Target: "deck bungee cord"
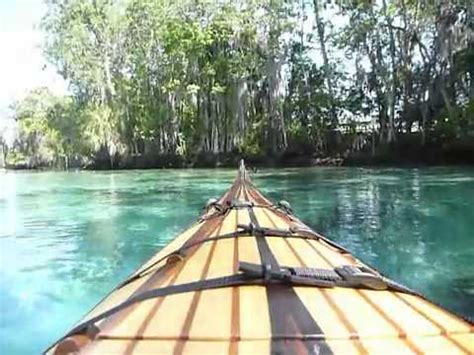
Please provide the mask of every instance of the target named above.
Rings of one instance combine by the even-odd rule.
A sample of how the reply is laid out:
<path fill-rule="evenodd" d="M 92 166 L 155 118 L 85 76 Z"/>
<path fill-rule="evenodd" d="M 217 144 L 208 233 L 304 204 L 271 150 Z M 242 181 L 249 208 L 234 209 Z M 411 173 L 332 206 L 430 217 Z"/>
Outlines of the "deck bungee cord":
<path fill-rule="evenodd" d="M 439 349 L 441 343 L 451 352 L 472 353 L 470 345 L 474 327 L 470 321 L 449 313 L 428 300 L 422 295 L 382 275 L 375 269 L 359 261 L 345 248 L 314 231 L 297 218 L 286 201 L 274 204 L 265 198 L 250 182 L 245 166 L 241 164 L 238 175 L 231 187 L 221 198 L 208 201 L 202 216 L 181 235 L 110 292 L 87 316 L 50 347 L 45 352 L 59 354 L 72 352 L 101 353 L 107 352 L 116 353 L 154 352 L 171 353 L 199 352 L 199 344 L 205 344 L 207 349 L 227 343 L 227 352 L 234 354 L 241 352 L 282 353 L 332 354 L 351 349 L 360 354 L 375 352 L 379 342 L 406 349 L 413 353 L 423 353 L 425 349 Z M 220 303 L 229 305 L 230 312 L 213 313 L 209 307 L 221 307 Z M 267 307 L 254 308 L 248 300 L 250 294 L 252 301 Z M 171 326 L 175 331 L 160 327 L 164 320 Z M 222 295 L 211 302 L 209 297 L 214 294 Z M 256 324 L 250 319 L 259 313 Z"/>

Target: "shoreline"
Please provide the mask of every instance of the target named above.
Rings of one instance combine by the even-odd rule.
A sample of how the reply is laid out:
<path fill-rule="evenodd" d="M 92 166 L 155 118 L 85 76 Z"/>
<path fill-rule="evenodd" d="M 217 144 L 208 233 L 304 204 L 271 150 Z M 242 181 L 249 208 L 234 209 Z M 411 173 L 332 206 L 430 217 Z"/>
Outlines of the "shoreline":
<path fill-rule="evenodd" d="M 369 145 L 359 148 L 342 144 L 329 147 L 322 151 L 315 151 L 314 148 L 298 145 L 289 146 L 286 150 L 275 153 L 267 151 L 260 151 L 256 153 L 246 153 L 236 150 L 221 153 L 199 152 L 188 152 L 183 154 L 167 153 L 161 153 L 155 150 L 147 150 L 138 154 L 131 154 L 126 151 L 111 155 L 108 151 L 103 149 L 85 154 L 72 153 L 68 155 L 43 155 L 39 153 L 15 159 L 15 155 L 9 159 L 6 153 L 0 161 L 0 168 L 6 168 L 10 170 L 68 170 L 72 169 L 91 170 L 116 170 L 172 168 L 176 169 L 189 168 L 235 168 L 241 159 L 245 160 L 248 166 L 257 168 L 266 167 L 278 168 L 282 167 L 343 166 L 368 167 L 385 167 L 442 166 L 451 165 L 474 166 L 474 139 L 460 139 L 453 140 L 432 138 L 423 144 L 419 142 L 419 137 L 412 135 L 400 136 L 398 140 L 390 144 L 379 144 L 374 147 Z"/>
<path fill-rule="evenodd" d="M 474 167 L 474 159 L 431 159 L 423 160 L 403 157 L 395 158 L 382 155 L 343 158 L 338 156 L 330 157 L 299 156 L 290 158 L 246 157 L 236 155 L 222 159 L 217 159 L 202 161 L 187 161 L 181 157 L 173 156 L 159 156 L 155 158 L 153 162 L 143 161 L 142 157 L 138 157 L 133 161 L 126 164 L 119 162 L 114 162 L 113 168 L 108 164 L 101 162 L 85 166 L 70 166 L 66 168 L 58 166 L 35 166 L 31 167 L 21 164 L 18 166 L 9 166 L 1 167 L 0 171 L 67 171 L 71 170 L 92 171 L 114 171 L 164 169 L 206 169 L 235 168 L 242 157 L 246 162 L 247 166 L 251 168 L 299 168 L 322 167 L 346 168 L 349 167 L 372 168 L 404 168 L 456 166 Z"/>
<path fill-rule="evenodd" d="M 32 156 L 13 163 L 6 159 L 4 168 L 8 170 L 69 170 L 73 169 L 88 170 L 111 170 L 154 169 L 171 168 L 175 169 L 196 168 L 235 168 L 243 158 L 249 167 L 266 168 L 307 167 L 321 166 L 344 167 L 350 166 L 359 167 L 405 167 L 450 166 L 454 165 L 467 166 L 474 166 L 474 141 L 457 141 L 450 144 L 438 142 L 431 142 L 424 145 L 408 140 L 400 140 L 392 145 L 379 145 L 375 151 L 368 149 L 353 151 L 341 149 L 335 149 L 324 152 L 307 151 L 301 148 L 294 147 L 277 154 L 262 153 L 254 154 L 245 154 L 235 151 L 224 153 L 207 153 L 203 152 L 185 155 L 167 154 L 150 151 L 140 154 L 116 154 L 112 156 L 106 154 L 62 156 L 43 160 L 41 156 Z"/>

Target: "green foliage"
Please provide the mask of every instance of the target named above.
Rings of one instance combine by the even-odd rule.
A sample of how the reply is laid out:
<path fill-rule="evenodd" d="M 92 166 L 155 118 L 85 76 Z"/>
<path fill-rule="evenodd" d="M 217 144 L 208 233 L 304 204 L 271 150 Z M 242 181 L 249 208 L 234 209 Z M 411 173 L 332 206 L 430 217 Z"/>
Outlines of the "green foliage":
<path fill-rule="evenodd" d="M 46 0 L 48 10 L 42 24 L 47 36 L 44 48 L 46 55 L 70 84 L 71 97 L 55 97 L 42 88 L 34 91 L 15 107 L 21 134 L 13 153 L 28 158 L 41 155 L 52 161 L 77 154 L 90 157 L 105 151 L 112 162 L 115 153 L 127 155 L 155 153 L 190 155 L 239 151 L 244 154 L 281 153 L 287 149 L 325 153 L 329 146 L 325 139 L 337 130 L 347 132 L 350 137 L 366 131 L 373 119 L 377 122 L 376 129 L 382 143 L 393 140 L 417 126 L 427 134 L 453 138 L 472 135 L 473 99 L 472 43 L 469 38 L 469 7 L 465 3 L 436 5 L 415 0 L 345 1 L 330 2 L 322 0 L 291 2 L 280 0 L 205 1 L 137 0 Z"/>
<path fill-rule="evenodd" d="M 257 124 L 258 125 L 254 125 L 252 130 L 249 130 L 242 140 L 241 144 L 238 145 L 238 152 L 244 156 L 257 156 L 263 154 L 263 149 L 261 145 L 260 132 L 261 127 Z"/>
<path fill-rule="evenodd" d="M 464 137 L 474 138 L 474 99 L 472 99 L 466 104 L 455 108 L 453 112 L 450 113 L 446 110 L 442 110 L 433 122 L 433 127 L 434 135 L 442 139 L 447 142 Z"/>
<path fill-rule="evenodd" d="M 5 164 L 14 166 L 21 165 L 27 166 L 27 154 L 19 150 L 15 149 L 16 150 L 12 150 L 8 151 Z"/>

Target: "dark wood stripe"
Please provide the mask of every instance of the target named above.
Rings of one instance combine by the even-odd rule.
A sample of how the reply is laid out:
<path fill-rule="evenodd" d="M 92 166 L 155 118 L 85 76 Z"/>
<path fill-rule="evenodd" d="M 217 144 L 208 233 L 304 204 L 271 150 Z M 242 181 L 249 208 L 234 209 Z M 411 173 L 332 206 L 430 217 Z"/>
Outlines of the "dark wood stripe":
<path fill-rule="evenodd" d="M 236 200 L 237 199 L 240 199 L 240 193 L 241 195 L 243 185 L 241 183 L 235 195 Z"/>
<path fill-rule="evenodd" d="M 324 289 L 320 289 L 321 293 L 325 299 L 330 305 L 342 323 L 346 328 L 350 334 L 350 338 L 353 342 L 354 346 L 356 347 L 360 354 L 367 354 L 369 353 L 360 340 L 360 336 L 357 330 L 353 324 L 348 319 L 345 314 L 328 293 L 328 291 Z"/>
<path fill-rule="evenodd" d="M 231 334 L 231 338 L 229 346 L 229 354 L 234 355 L 238 353 L 238 342 L 240 339 L 240 287 L 232 287 L 232 297 Z M 238 273 L 239 253 L 238 244 L 238 240 L 237 236 L 234 240 L 233 268 L 234 274 Z M 238 224 L 238 216 L 239 210 L 236 213 L 236 227 Z"/>
<path fill-rule="evenodd" d="M 177 265 L 165 265 L 164 267 L 159 269 L 146 281 L 131 294 L 127 299 L 132 297 L 150 288 L 149 284 L 150 285 L 156 285 L 159 287 L 163 286 L 168 279 L 173 276 L 173 272 Z M 109 317 L 103 321 L 100 325 L 101 333 L 106 333 L 112 330 L 115 326 L 119 324 L 126 319 L 128 315 L 134 311 L 140 304 L 136 304 L 129 307 Z"/>
<path fill-rule="evenodd" d="M 306 241 L 308 244 L 313 250 L 315 252 L 330 266 L 333 267 L 335 266 L 335 264 L 325 256 L 318 250 L 317 249 L 309 240 L 306 240 Z"/>
<path fill-rule="evenodd" d="M 295 224 L 299 225 L 304 228 L 309 228 L 302 222 L 297 218 L 294 216 L 289 215 L 286 213 L 278 209 L 273 209 L 272 211 L 278 216 L 289 223 L 291 225 L 295 225 Z M 251 185 L 249 190 L 253 198 L 253 200 L 260 204 L 264 205 L 268 205 L 270 207 L 274 205 L 260 192 L 260 191 L 256 189 Z"/>
<path fill-rule="evenodd" d="M 391 319 L 379 306 L 374 303 L 365 295 L 359 290 L 355 290 L 362 296 L 362 298 L 366 301 L 386 320 L 396 329 L 400 338 L 404 339 L 410 349 L 417 353 L 422 353 L 407 337 L 405 332 L 400 328 L 398 324 Z M 333 263 L 318 250 L 312 244 L 309 240 L 305 240 L 310 246 L 324 261 L 328 263 L 329 266 L 333 267 L 336 265 Z"/>
<path fill-rule="evenodd" d="M 236 196 L 236 192 L 243 184 L 242 180 L 238 177 L 237 178 L 234 182 L 231 187 L 227 192 L 219 201 L 220 204 L 230 203 Z"/>
<path fill-rule="evenodd" d="M 166 264 L 161 268 L 157 269 L 153 275 L 143 284 L 138 289 L 133 292 L 129 298 L 134 296 L 149 289 L 151 285 L 159 282 L 159 286 L 164 285 L 165 281 L 172 277 L 173 279 L 167 284 L 171 286 L 177 278 L 178 275 L 184 266 L 185 262 L 183 262 L 176 264 Z M 108 332 L 127 318 L 127 316 L 135 310 L 138 304 L 130 307 L 103 321 L 103 322 L 100 326 L 101 332 L 97 338 L 107 338 L 107 335 L 101 334 Z M 222 224 L 216 222 L 224 219 L 222 218 L 218 218 L 214 221 L 205 222 L 191 237 L 192 238 L 199 233 L 212 233 Z M 192 256 L 197 249 L 193 249 L 187 256 Z M 164 301 L 164 297 L 160 299 Z"/>
<path fill-rule="evenodd" d="M 266 292 L 268 301 L 271 326 L 272 336 L 277 335 L 293 334 L 297 335 L 314 334 L 323 334 L 321 329 L 298 296 L 293 288 L 286 285 L 271 284 L 266 286 Z M 332 354 L 331 350 L 325 341 L 303 340 L 290 342 L 278 340 L 272 340 L 271 345 L 271 354 L 292 353 L 301 354 L 305 353 Z M 279 268 L 279 265 L 268 244 L 267 239 L 260 237 L 256 237 L 257 244 L 262 264 L 270 264 L 272 268 Z M 258 220 L 254 213 L 253 208 L 248 209 L 250 219 L 258 227 L 259 225 Z"/>
<path fill-rule="evenodd" d="M 271 201 L 269 200 L 259 191 L 254 186 L 251 182 L 247 181 L 245 185 L 250 187 L 249 190 L 251 192 L 252 196 L 256 202 L 263 204 L 272 205 Z"/>
<path fill-rule="evenodd" d="M 222 204 L 223 204 L 227 201 L 231 200 L 232 198 L 231 194 L 233 193 L 240 184 L 236 179 L 228 191 L 219 199 L 219 203 Z M 230 196 L 230 199 L 229 197 Z"/>
<path fill-rule="evenodd" d="M 201 291 L 194 292 L 193 298 L 186 317 L 180 337 L 183 340 L 189 339 L 189 333 L 201 295 Z M 209 270 L 210 265 L 217 243 L 217 241 L 212 242 L 211 248 L 201 275 L 201 280 L 205 279 Z M 231 201 L 235 198 L 237 191 L 241 189 L 241 184 L 236 182 L 227 193 L 222 199 L 224 201 Z M 202 238 L 208 237 L 217 229 L 217 234 L 219 234 L 224 222 L 226 215 L 225 215 L 220 218 L 216 219 L 220 221 L 213 230 L 206 233 L 202 233 Z M 184 348 L 185 342 L 186 341 L 178 341 L 176 345 L 174 350 L 175 354 L 181 354 Z M 197 238 L 190 238 L 189 241 L 193 241 L 197 240 Z M 193 251 L 191 255 L 195 252 Z"/>
<path fill-rule="evenodd" d="M 352 339 L 354 344 L 358 350 L 360 354 L 367 354 L 368 352 L 363 345 L 359 339 L 359 335 L 355 327 L 349 320 L 344 313 L 330 296 L 326 290 L 319 287 L 318 289 L 336 314 L 341 322 L 345 327 L 348 331 L 350 335 L 350 339 Z M 286 238 L 285 240 L 288 246 L 295 256 L 302 267 L 307 267 L 307 265 L 296 250 Z"/>
<path fill-rule="evenodd" d="M 185 340 L 189 339 L 189 333 L 197 308 L 200 299 L 203 291 L 196 291 L 193 295 L 193 297 L 185 319 L 181 332 L 180 338 Z M 212 244 L 199 280 L 204 280 L 207 276 L 210 266 L 215 249 L 218 241 L 214 241 Z M 174 351 L 174 354 L 181 354 L 184 348 L 185 343 L 181 341 L 176 344 Z"/>
<path fill-rule="evenodd" d="M 128 298 L 133 297 L 149 289 L 153 286 L 162 286 L 166 280 L 174 274 L 182 263 L 174 263 L 172 264 L 166 264 L 155 271 L 152 276 L 132 293 Z M 225 216 L 204 222 L 200 228 L 187 240 L 197 241 L 203 238 L 210 233 L 214 232 L 221 224 Z M 138 305 L 134 305 L 104 320 L 100 327 L 102 332 L 110 331 L 112 328 L 126 319 L 128 315 L 134 311 Z M 189 256 L 193 255 L 197 248 L 191 248 L 194 250 L 189 250 L 188 255 Z"/>
<path fill-rule="evenodd" d="M 324 334 L 295 334 L 279 335 L 277 334 L 270 337 L 266 336 L 260 337 L 246 337 L 245 339 L 241 339 L 241 341 L 264 341 L 268 340 L 279 341 L 312 341 L 331 340 L 326 338 Z M 137 340 L 152 340 L 189 341 L 203 342 L 214 341 L 229 342 L 229 336 L 217 337 L 211 337 L 207 336 L 203 337 L 196 336 L 191 339 L 189 337 L 175 336 L 161 336 L 147 335 L 146 337 L 142 336 L 135 339 Z M 97 339 L 104 340 L 130 340 L 134 339 L 129 336 L 111 335 L 103 335 Z M 345 341 L 348 339 L 344 339 L 333 339 L 336 341 Z M 87 350 L 90 350 L 89 346 Z"/>
<path fill-rule="evenodd" d="M 392 327 L 396 329 L 399 338 L 403 339 L 406 344 L 414 353 L 419 354 L 424 354 L 407 336 L 406 332 L 378 305 L 371 300 L 364 292 L 358 289 L 355 289 L 356 292 L 380 314 Z"/>
<path fill-rule="evenodd" d="M 391 293 L 396 297 L 420 315 L 426 319 L 430 322 L 436 327 L 437 327 L 440 332 L 440 334 L 457 347 L 462 351 L 468 354 L 472 353 L 474 351 L 467 348 L 453 337 L 451 337 L 449 333 L 445 327 L 428 314 L 427 314 L 417 307 L 401 296 L 397 293 Z"/>
<path fill-rule="evenodd" d="M 143 338 L 143 334 L 151 321 L 158 311 L 164 301 L 165 297 L 159 297 L 156 301 L 153 307 L 147 315 L 147 316 L 140 326 L 132 341 L 128 345 L 123 354 L 132 354 L 137 344 L 137 339 Z M 172 277 L 168 284 L 170 285 L 174 284 L 174 283 L 183 269 L 186 261 L 183 261 L 176 272 Z"/>
<path fill-rule="evenodd" d="M 263 209 L 260 211 L 262 211 L 270 222 L 270 223 L 274 229 L 278 229 L 277 225 L 276 224 L 273 220 L 269 214 L 267 210 Z"/>

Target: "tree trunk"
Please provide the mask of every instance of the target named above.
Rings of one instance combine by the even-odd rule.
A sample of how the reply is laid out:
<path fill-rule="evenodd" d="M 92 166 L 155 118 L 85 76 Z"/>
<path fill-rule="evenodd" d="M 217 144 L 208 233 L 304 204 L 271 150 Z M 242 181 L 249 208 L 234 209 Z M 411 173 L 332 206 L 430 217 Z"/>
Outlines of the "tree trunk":
<path fill-rule="evenodd" d="M 173 91 L 168 94 L 168 102 L 170 114 L 169 124 L 169 128 L 167 145 L 166 149 L 168 153 L 174 154 L 176 152 L 177 144 L 177 139 L 179 127 L 178 126 L 178 121 L 176 105 L 177 98 L 177 94 Z"/>
<path fill-rule="evenodd" d="M 392 21 L 388 15 L 387 10 L 386 0 L 382 0 L 382 4 L 383 10 L 388 28 L 389 34 L 389 45 L 391 60 L 391 73 L 388 86 L 391 88 L 388 95 L 388 107 L 389 111 L 387 133 L 387 142 L 389 143 L 395 140 L 394 124 L 395 120 L 396 89 L 397 85 L 396 72 L 396 60 L 395 43 L 393 31 Z"/>
<path fill-rule="evenodd" d="M 426 141 L 426 121 L 428 110 L 428 104 L 426 101 L 423 103 L 422 110 L 422 125 L 421 130 L 422 134 L 421 139 L 421 144 L 424 145 L 425 145 Z"/>
<path fill-rule="evenodd" d="M 268 88 L 269 123 L 270 131 L 270 148 L 272 153 L 274 154 L 287 148 L 287 140 L 284 122 L 284 118 L 282 112 L 282 97 L 281 99 L 282 91 L 281 66 L 281 61 L 274 55 L 270 55 L 267 65 L 268 75 L 269 79 Z"/>
<path fill-rule="evenodd" d="M 2 143 L 0 143 L 0 168 L 4 168 L 6 164 L 6 152 L 5 145 Z"/>
<path fill-rule="evenodd" d="M 338 124 L 338 120 L 336 114 L 335 106 L 334 101 L 334 90 L 332 80 L 332 71 L 330 67 L 325 42 L 324 29 L 324 25 L 321 19 L 319 12 L 319 7 L 318 0 L 313 0 L 315 16 L 317 28 L 318 37 L 320 44 L 322 56 L 323 57 L 324 69 L 328 91 L 330 98 L 330 112 L 331 128 L 336 128 Z"/>

